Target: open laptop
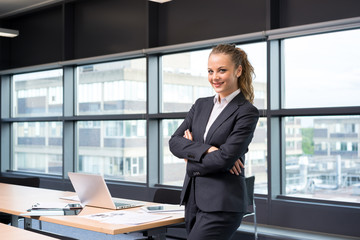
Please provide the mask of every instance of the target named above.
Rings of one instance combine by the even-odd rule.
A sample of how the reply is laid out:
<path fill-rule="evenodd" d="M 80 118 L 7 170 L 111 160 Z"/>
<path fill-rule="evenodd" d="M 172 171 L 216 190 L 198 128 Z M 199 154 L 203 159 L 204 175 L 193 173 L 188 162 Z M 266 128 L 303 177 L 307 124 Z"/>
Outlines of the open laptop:
<path fill-rule="evenodd" d="M 96 207 L 112 209 L 122 209 L 141 206 L 144 205 L 140 201 L 130 200 L 122 200 L 112 199 L 111 195 L 104 179 L 101 175 L 86 174 L 80 173 L 69 172 L 68 175 L 73 186 L 77 194 L 82 205 L 92 206 Z"/>

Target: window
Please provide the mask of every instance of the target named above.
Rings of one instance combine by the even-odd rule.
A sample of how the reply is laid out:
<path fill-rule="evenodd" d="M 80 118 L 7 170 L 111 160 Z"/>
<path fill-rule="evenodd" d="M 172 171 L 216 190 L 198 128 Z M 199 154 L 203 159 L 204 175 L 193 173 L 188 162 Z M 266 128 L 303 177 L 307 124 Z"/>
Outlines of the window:
<path fill-rule="evenodd" d="M 357 46 L 360 41 L 360 30 L 353 30 L 349 31 L 345 31 L 294 38 L 284 40 L 285 91 L 284 108 L 303 108 L 326 107 L 358 106 L 359 102 L 353 99 L 359 99 L 360 93 L 360 60 L 360 48 Z"/>
<path fill-rule="evenodd" d="M 174 119 L 170 120 L 163 120 L 162 123 L 162 167 L 162 179 L 160 179 L 160 183 L 168 185 L 182 186 L 184 177 L 185 176 L 186 168 L 185 161 L 176 157 L 170 152 L 168 143 L 171 136 L 180 125 L 183 121 L 183 119 Z"/>
<path fill-rule="evenodd" d="M 214 91 L 209 84 L 207 78 L 207 60 L 210 50 L 203 50 L 197 51 L 165 55 L 161 57 L 162 70 L 161 74 L 162 78 L 162 112 L 184 112 L 188 111 L 197 98 L 213 95 Z"/>
<path fill-rule="evenodd" d="M 105 63 L 82 66 L 76 68 L 77 90 L 77 114 L 80 115 L 113 114 L 121 114 L 142 113 L 146 113 L 146 61 L 144 57 L 140 59 L 136 59 Z"/>
<path fill-rule="evenodd" d="M 143 120 L 128 120 L 124 121 L 79 121 L 77 124 L 77 140 L 78 152 L 77 171 L 82 172 L 100 174 L 106 178 L 125 181 L 140 182 L 146 182 L 146 122 Z"/>
<path fill-rule="evenodd" d="M 63 74 L 62 69 L 20 74 L 13 75 L 12 80 L 13 89 L 12 94 L 13 99 L 12 104 L 12 116 L 15 117 L 61 116 L 63 107 Z"/>
<path fill-rule="evenodd" d="M 57 175 L 61 175 L 63 170 L 63 126 L 62 122 L 56 121 L 35 121 L 27 122 L 26 120 L 22 122 L 14 122 L 12 125 L 12 133 L 13 148 L 11 169 L 14 171 L 19 171 L 50 174 Z M 62 116 L 63 110 L 63 73 L 62 69 L 51 70 L 19 74 L 12 75 L 12 104 L 11 117 L 32 118 L 43 117 Z"/>
<path fill-rule="evenodd" d="M 360 195 L 356 194 L 357 185 L 360 184 L 360 160 L 357 146 L 360 146 L 360 132 L 353 132 L 349 133 L 346 126 L 350 124 L 359 130 L 360 122 L 360 116 L 319 116 L 315 117 L 295 117 L 296 126 L 292 121 L 288 122 L 288 118 L 285 118 L 285 127 L 301 128 L 301 135 L 295 137 L 292 135 L 286 134 L 285 138 L 286 142 L 291 141 L 295 142 L 294 148 L 290 148 L 286 144 L 286 195 L 291 196 L 331 200 L 351 201 L 360 202 Z"/>
<path fill-rule="evenodd" d="M 286 167 L 285 174 L 286 183 L 285 194 L 289 196 L 293 196 L 305 198 L 352 202 L 360 202 L 358 187 L 360 183 L 360 156 L 358 150 L 360 140 L 359 136 L 360 116 L 356 115 L 346 115 L 346 110 L 358 105 L 357 99 L 360 93 L 360 64 L 357 60 L 360 56 L 360 51 L 357 46 L 360 39 L 360 30 L 349 30 L 287 39 L 283 40 L 284 49 L 284 92 L 283 107 L 297 109 L 302 116 L 294 116 L 284 118 L 285 138 L 285 163 Z M 325 107 L 333 110 L 332 116 L 306 116 L 307 109 Z"/>
<path fill-rule="evenodd" d="M 249 146 L 248 152 L 245 156 L 245 176 L 250 176 L 255 175 L 256 179 L 254 192 L 260 194 L 267 194 L 268 192 L 267 180 L 268 176 L 267 171 L 267 123 L 266 118 L 260 117 L 257 126 L 254 133 L 254 136 L 250 145 Z"/>
<path fill-rule="evenodd" d="M 19 122 L 17 123 L 13 123 L 13 130 L 14 134 L 13 139 L 13 159 L 12 170 L 19 171 L 41 173 L 60 175 L 62 174 L 62 150 L 63 146 L 62 144 L 63 140 L 62 133 L 62 122 Z"/>

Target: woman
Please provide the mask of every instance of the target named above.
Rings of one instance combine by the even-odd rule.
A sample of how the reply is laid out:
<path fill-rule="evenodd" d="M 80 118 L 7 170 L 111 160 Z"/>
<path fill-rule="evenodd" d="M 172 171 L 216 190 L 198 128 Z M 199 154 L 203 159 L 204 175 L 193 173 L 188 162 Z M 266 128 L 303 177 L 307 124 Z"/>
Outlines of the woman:
<path fill-rule="evenodd" d="M 243 171 L 245 156 L 252 138 L 259 116 L 257 108 L 252 105 L 254 96 L 252 83 L 253 69 L 244 51 L 234 45 L 224 45 L 215 46 L 208 57 L 208 80 L 216 93 L 215 97 L 200 98 L 193 105 L 183 122 L 172 136 L 169 142 L 171 152 L 179 158 L 184 158 L 187 163 L 183 189 L 181 196 L 181 204 L 185 204 L 185 222 L 188 236 L 188 240 L 216 239 L 221 240 L 230 239 L 240 224 L 247 207 L 247 198 L 244 175 Z"/>

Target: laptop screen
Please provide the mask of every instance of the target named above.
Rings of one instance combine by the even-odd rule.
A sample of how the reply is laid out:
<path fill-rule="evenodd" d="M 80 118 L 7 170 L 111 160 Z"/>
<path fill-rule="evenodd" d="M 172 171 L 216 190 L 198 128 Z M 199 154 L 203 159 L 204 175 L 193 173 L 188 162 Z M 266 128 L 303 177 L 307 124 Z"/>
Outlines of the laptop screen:
<path fill-rule="evenodd" d="M 71 182 L 79 198 L 81 203 L 84 205 L 99 207 L 103 208 L 116 209 L 115 205 L 112 199 L 111 195 L 105 182 L 103 177 L 100 175 L 77 173 L 69 172 L 68 174 Z"/>

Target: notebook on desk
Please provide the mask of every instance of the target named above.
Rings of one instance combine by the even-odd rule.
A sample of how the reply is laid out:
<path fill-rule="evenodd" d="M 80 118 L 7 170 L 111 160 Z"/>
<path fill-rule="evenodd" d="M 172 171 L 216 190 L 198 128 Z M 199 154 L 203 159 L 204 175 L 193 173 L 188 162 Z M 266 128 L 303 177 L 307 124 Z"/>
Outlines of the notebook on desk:
<path fill-rule="evenodd" d="M 77 173 L 69 172 L 68 175 L 73 186 L 80 200 L 81 204 L 89 206 L 112 209 L 122 209 L 141 206 L 143 205 L 140 201 L 128 200 L 122 200 L 112 199 L 110 192 L 103 177 L 100 175 Z"/>

